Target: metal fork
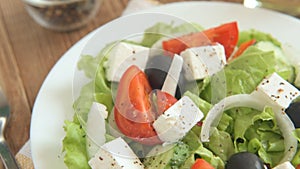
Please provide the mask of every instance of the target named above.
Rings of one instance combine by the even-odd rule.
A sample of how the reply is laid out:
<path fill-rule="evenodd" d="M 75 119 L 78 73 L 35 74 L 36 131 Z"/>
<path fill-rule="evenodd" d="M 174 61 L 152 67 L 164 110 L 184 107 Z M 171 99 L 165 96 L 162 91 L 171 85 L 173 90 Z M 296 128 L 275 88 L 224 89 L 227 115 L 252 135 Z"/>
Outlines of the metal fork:
<path fill-rule="evenodd" d="M 19 169 L 19 168 L 15 159 L 9 148 L 4 136 L 4 132 L 7 121 L 8 122 L 10 115 L 10 108 L 7 102 L 6 98 L 3 93 L 1 87 L 0 88 L 0 155 L 6 169 Z"/>

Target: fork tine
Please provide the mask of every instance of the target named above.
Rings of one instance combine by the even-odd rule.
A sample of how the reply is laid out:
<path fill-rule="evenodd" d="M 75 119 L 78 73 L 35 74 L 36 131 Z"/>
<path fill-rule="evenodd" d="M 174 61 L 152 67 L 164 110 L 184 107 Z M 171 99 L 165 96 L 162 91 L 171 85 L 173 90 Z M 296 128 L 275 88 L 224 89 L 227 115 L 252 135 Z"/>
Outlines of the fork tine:
<path fill-rule="evenodd" d="M 6 169 L 19 169 L 19 167 L 13 155 L 10 150 L 8 145 L 4 137 L 4 134 L 5 126 L 8 121 L 10 113 L 10 109 L 7 101 L 6 98 L 3 93 L 1 87 L 0 88 L 0 155 Z"/>

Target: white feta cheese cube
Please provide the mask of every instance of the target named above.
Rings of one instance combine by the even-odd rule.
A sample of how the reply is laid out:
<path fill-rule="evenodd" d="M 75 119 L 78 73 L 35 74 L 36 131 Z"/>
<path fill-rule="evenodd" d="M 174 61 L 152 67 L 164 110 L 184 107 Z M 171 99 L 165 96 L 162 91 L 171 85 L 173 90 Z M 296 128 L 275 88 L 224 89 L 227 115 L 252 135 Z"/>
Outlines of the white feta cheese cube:
<path fill-rule="evenodd" d="M 108 114 L 108 113 L 106 110 L 106 106 L 105 106 L 102 104 L 95 102 L 92 105 L 88 114 L 88 119 L 86 124 L 87 138 L 87 148 L 89 156 L 90 157 L 91 157 L 96 153 L 100 146 L 104 144 L 106 140 L 105 135 L 106 131 L 105 126 L 105 119 L 107 118 Z"/>
<path fill-rule="evenodd" d="M 225 65 L 226 63 L 226 57 L 224 48 L 220 43 L 219 45 L 218 43 L 214 45 L 204 46 L 189 48 L 179 54 L 183 57 L 184 62 L 191 70 L 193 77 L 193 79 L 197 80 L 198 79 L 202 79 L 208 76 L 210 76 L 221 70 Z"/>
<path fill-rule="evenodd" d="M 162 91 L 166 92 L 172 95 L 173 96 L 175 96 L 177 86 L 180 76 L 180 75 L 182 68 L 183 64 L 183 60 L 182 57 L 176 54 L 175 54 L 173 58 L 172 62 L 167 75 L 165 79 L 164 83 L 162 87 Z"/>
<path fill-rule="evenodd" d="M 93 158 L 89 160 L 89 164 L 92 169 L 122 169 L 122 168 L 116 161 L 110 152 L 107 151 L 100 148 Z"/>
<path fill-rule="evenodd" d="M 295 169 L 293 165 L 288 161 L 285 162 L 280 164 L 274 167 L 273 169 Z"/>
<path fill-rule="evenodd" d="M 203 114 L 200 110 L 190 98 L 186 96 L 184 96 L 168 109 L 160 116 L 158 118 L 153 124 L 153 126 L 157 133 L 160 139 L 167 144 L 171 144 L 178 141 L 183 138 L 190 129 L 202 119 L 204 115 Z"/>
<path fill-rule="evenodd" d="M 130 44 L 124 42 L 120 42 L 120 43 L 113 47 L 109 54 L 108 59 L 105 65 L 107 69 L 106 74 L 107 79 L 110 81 L 119 81 L 122 76 L 127 69 L 128 68 L 132 65 L 136 65 L 137 66 L 142 70 L 145 68 L 148 57 L 149 52 L 149 48 L 144 47 L 142 46 Z"/>
<path fill-rule="evenodd" d="M 299 90 L 281 77 L 276 73 L 274 73 L 269 76 L 263 79 L 261 83 L 258 85 L 256 89 L 252 94 L 254 94 L 263 100 L 267 100 L 267 102 L 273 105 L 279 106 L 282 109 L 286 109 L 294 99 L 300 95 L 300 94 Z"/>
<path fill-rule="evenodd" d="M 89 162 L 89 165 L 94 169 L 143 169 L 144 167 L 142 163 L 129 146 L 123 139 L 119 137 L 119 138 L 116 139 L 103 145 L 96 154 Z"/>

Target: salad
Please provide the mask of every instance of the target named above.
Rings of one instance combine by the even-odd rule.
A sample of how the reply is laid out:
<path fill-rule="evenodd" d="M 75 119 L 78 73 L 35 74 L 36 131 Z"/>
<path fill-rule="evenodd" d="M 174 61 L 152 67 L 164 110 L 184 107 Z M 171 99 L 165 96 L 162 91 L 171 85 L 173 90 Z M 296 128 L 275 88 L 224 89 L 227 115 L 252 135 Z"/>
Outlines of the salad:
<path fill-rule="evenodd" d="M 66 135 L 63 141 L 64 160 L 67 167 L 71 169 L 106 168 L 145 168 L 149 169 L 156 168 L 228 169 L 239 168 L 300 168 L 300 153 L 298 149 L 299 129 L 299 117 L 295 115 L 299 108 L 299 65 L 300 61 L 284 50 L 283 45 L 272 35 L 252 29 L 243 31 L 238 30 L 238 22 L 229 22 L 210 28 L 203 28 L 198 23 L 177 25 L 165 23 L 158 23 L 145 30 L 142 40 L 122 40 L 109 44 L 101 50 L 98 56 L 83 55 L 77 66 L 90 79 L 89 83 L 82 87 L 80 95 L 74 103 L 75 116 L 72 121 L 66 121 L 64 127 Z"/>

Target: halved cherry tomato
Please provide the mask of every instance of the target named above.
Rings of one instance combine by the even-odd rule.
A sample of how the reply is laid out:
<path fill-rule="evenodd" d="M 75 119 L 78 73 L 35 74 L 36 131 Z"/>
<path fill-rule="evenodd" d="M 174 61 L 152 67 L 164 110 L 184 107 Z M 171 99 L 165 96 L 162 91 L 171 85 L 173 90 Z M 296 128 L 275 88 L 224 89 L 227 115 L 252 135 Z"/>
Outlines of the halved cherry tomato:
<path fill-rule="evenodd" d="M 242 54 L 248 47 L 256 43 L 256 41 L 257 40 L 254 39 L 244 42 L 241 44 L 240 45 L 238 49 L 234 54 L 232 58 L 232 59 L 236 58 Z"/>
<path fill-rule="evenodd" d="M 157 117 L 157 111 L 153 108 L 154 104 L 151 100 L 149 96 L 152 90 L 147 78 L 146 74 L 142 71 L 136 66 L 130 66 L 126 71 L 122 77 L 119 84 L 116 97 L 114 110 L 115 120 L 118 127 L 121 132 L 128 137 L 134 140 L 143 144 L 149 145 L 153 145 L 161 143 L 161 141 L 158 137 L 156 132 L 152 125 L 154 121 Z M 156 105 L 160 105 L 162 100 L 159 95 Z M 169 105 L 168 102 L 164 108 L 168 108 Z M 168 100 L 174 100 L 168 97 L 172 96 L 167 96 Z"/>
<path fill-rule="evenodd" d="M 214 169 L 214 167 L 206 161 L 204 159 L 198 158 L 195 162 L 191 168 L 192 169 Z"/>
<path fill-rule="evenodd" d="M 165 41 L 162 42 L 163 49 L 173 53 L 177 53 L 178 54 L 187 48 L 213 44 L 217 42 L 223 45 L 225 49 L 226 58 L 229 58 L 234 50 L 235 46 L 237 45 L 239 32 L 238 33 L 238 29 L 237 22 L 232 22 L 224 24 L 223 24 L 219 26 L 205 30 L 201 32 L 194 33 L 186 35 L 173 39 Z"/>

